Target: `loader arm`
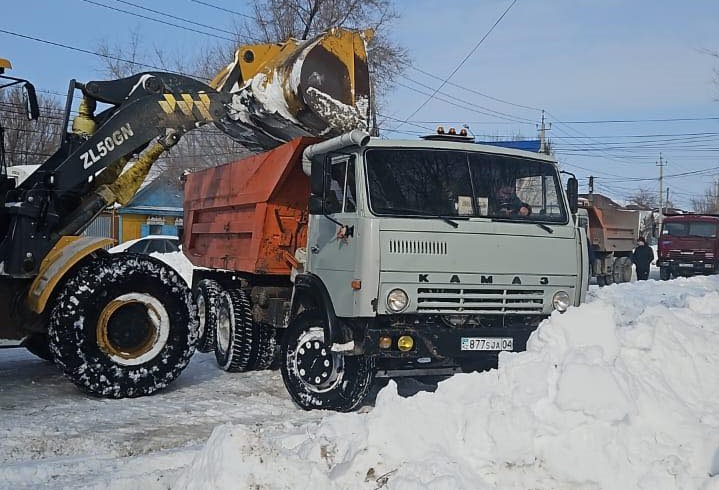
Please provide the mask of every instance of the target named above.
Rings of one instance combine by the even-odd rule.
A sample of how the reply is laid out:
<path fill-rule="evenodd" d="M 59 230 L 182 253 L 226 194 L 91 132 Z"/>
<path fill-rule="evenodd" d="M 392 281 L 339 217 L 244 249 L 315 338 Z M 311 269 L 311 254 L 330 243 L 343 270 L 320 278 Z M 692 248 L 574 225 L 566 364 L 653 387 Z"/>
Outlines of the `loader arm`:
<path fill-rule="evenodd" d="M 60 148 L 20 185 L 16 186 L 5 176 L 0 182 L 0 251 L 1 273 L 14 277 L 35 277 L 43 260 L 61 237 L 80 233 L 106 207 L 115 203 L 127 204 L 139 188 L 154 162 L 187 132 L 211 122 L 235 140 L 254 150 L 269 149 L 298 136 L 331 136 L 351 128 L 366 128 L 370 84 L 364 43 L 368 34 L 336 29 L 308 41 L 289 41 L 279 44 L 243 46 L 237 50 L 235 62 L 221 72 L 211 85 L 174 73 L 148 72 L 117 80 L 70 84 L 63 137 Z M 66 131 L 74 90 L 80 90 L 84 94 L 70 132 Z M 109 108 L 95 115 L 97 103 L 109 104 Z"/>

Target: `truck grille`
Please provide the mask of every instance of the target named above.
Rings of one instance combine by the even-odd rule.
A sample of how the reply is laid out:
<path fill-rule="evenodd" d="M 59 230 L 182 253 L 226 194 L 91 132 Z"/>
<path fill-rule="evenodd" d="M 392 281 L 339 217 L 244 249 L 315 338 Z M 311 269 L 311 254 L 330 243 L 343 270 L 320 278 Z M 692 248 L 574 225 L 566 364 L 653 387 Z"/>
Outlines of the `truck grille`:
<path fill-rule="evenodd" d="M 460 312 L 469 313 L 500 314 L 514 313 L 523 314 L 542 313 L 544 305 L 544 291 L 540 290 L 516 289 L 425 288 L 419 288 L 417 299 L 417 312 L 450 313 L 456 313 Z"/>
<path fill-rule="evenodd" d="M 389 253 L 398 254 L 412 254 L 435 255 L 447 255 L 447 243 L 443 241 L 432 241 L 410 240 L 389 240 Z"/>

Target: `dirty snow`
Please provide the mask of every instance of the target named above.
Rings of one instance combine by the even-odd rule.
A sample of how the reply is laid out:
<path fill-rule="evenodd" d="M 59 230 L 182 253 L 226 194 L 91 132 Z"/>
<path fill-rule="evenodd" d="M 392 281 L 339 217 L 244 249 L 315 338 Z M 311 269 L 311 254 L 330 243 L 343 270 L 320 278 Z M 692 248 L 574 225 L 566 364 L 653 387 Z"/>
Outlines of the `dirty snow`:
<path fill-rule="evenodd" d="M 170 388 L 154 396 L 129 400 L 99 400 L 82 395 L 49 365 L 19 350 L 0 356 L 0 488 L 223 489 L 255 488 L 270 489 L 581 489 L 719 489 L 719 349 L 719 276 L 614 285 L 600 289 L 592 286 L 587 304 L 547 320 L 530 340 L 527 352 L 501 355 L 499 370 L 457 376 L 442 382 L 435 393 L 421 392 L 410 398 L 399 397 L 394 381 L 379 393 L 375 405 L 353 414 L 303 412 L 292 405 L 276 370 L 232 375 L 218 370 L 211 354 L 197 354 L 188 368 Z"/>

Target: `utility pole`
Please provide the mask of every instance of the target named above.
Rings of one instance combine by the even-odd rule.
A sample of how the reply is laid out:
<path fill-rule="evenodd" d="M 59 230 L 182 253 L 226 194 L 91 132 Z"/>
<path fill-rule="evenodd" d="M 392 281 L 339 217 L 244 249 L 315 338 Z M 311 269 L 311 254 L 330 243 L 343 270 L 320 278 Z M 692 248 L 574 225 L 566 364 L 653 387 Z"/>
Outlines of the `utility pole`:
<path fill-rule="evenodd" d="M 659 166 L 659 213 L 658 222 L 660 226 L 663 221 L 663 197 L 664 193 L 663 184 L 663 170 L 665 163 L 660 152 L 660 157 L 657 166 Z"/>
<path fill-rule="evenodd" d="M 549 127 L 545 126 L 545 117 L 544 110 L 542 110 L 541 122 L 541 126 L 539 126 L 540 146 L 539 153 L 549 154 L 549 149 L 546 143 L 546 131 L 551 130 L 551 123 L 549 123 Z"/>
<path fill-rule="evenodd" d="M 716 182 L 715 197 L 714 212 L 715 212 L 719 213 L 719 178 L 717 178 Z"/>

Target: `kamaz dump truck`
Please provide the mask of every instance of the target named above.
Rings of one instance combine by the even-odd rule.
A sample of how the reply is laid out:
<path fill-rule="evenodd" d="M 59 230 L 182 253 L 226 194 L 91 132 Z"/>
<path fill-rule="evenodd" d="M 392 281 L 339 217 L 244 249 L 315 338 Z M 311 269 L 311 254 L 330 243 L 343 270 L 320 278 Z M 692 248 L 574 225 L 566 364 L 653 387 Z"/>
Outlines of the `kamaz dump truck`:
<path fill-rule="evenodd" d="M 615 203 L 609 199 L 599 194 L 590 194 L 585 198 L 579 198 L 579 222 L 587 231 L 590 250 L 590 265 L 591 275 L 596 278 L 597 284 L 601 286 L 609 285 L 616 283 L 630 282 L 632 278 L 632 253 L 639 235 L 640 215 L 638 211 L 622 209 Z"/>
<path fill-rule="evenodd" d="M 545 155 L 440 138 L 406 141 L 375 139 L 358 130 L 326 141 L 298 138 L 269 152 L 188 175 L 185 184 L 183 252 L 198 267 L 192 281 L 207 339 L 213 331 L 217 361 L 228 372 L 264 368 L 272 361 L 275 340 L 281 345 L 280 364 L 284 383 L 294 401 L 303 409 L 353 410 L 363 401 L 375 377 L 444 375 L 494 366 L 500 353 L 524 350 L 530 335 L 549 314 L 580 304 L 586 295 L 589 274 L 585 231 L 576 225 L 572 215 L 577 205 L 576 179 L 570 178 L 564 191 L 555 159 Z M 498 188 L 511 187 L 526 209 L 521 214 L 501 211 Z"/>

